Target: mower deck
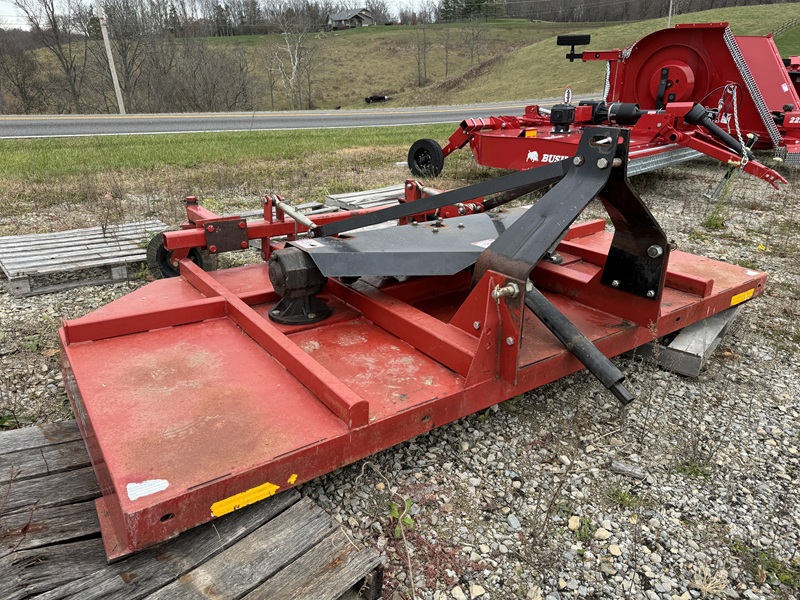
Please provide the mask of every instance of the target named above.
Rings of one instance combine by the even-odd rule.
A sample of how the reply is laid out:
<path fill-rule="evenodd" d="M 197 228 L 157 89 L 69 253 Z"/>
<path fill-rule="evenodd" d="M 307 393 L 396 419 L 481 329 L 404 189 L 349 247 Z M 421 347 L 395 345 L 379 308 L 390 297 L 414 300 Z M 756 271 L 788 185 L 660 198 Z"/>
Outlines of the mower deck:
<path fill-rule="evenodd" d="M 269 321 L 266 313 L 279 301 L 263 264 L 207 273 L 184 259 L 179 278 L 155 281 L 81 319 L 66 322 L 61 332 L 62 356 L 69 394 L 104 494 L 98 505 L 108 558 L 118 558 L 442 425 L 582 369 L 582 365 L 527 308 L 523 308 L 522 344 L 507 347 L 501 305 L 489 300 L 481 310 L 482 320 L 465 323 L 461 310 L 472 288 L 470 272 L 401 281 L 365 278 L 350 286 L 331 278 L 321 295 L 333 312 L 323 322 L 295 327 Z M 666 282 L 659 304 L 606 287 L 598 294 L 599 279 L 612 237 L 601 219 L 573 226 L 559 246 L 562 264 L 539 263 L 530 279 L 606 356 L 615 356 L 762 293 L 766 274 L 676 251 L 670 252 Z"/>

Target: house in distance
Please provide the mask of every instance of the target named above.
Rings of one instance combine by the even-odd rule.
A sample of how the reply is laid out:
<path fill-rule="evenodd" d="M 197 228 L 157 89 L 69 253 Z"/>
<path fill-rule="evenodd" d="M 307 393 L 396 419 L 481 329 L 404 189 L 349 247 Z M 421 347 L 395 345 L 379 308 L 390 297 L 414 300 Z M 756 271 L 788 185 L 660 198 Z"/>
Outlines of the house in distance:
<path fill-rule="evenodd" d="M 372 17 L 370 9 L 365 8 L 353 9 L 333 14 L 329 14 L 327 20 L 327 28 L 333 30 L 338 30 L 375 25 L 377 21 Z"/>

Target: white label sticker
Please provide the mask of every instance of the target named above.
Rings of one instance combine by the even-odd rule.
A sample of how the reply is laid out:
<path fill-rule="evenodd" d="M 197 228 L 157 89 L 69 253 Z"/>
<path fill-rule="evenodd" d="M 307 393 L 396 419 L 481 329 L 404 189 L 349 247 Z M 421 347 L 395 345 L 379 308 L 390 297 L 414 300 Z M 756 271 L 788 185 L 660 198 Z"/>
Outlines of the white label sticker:
<path fill-rule="evenodd" d="M 760 275 L 760 272 L 758 271 L 750 270 L 746 270 L 745 273 L 749 276 L 753 276 Z"/>
<path fill-rule="evenodd" d="M 488 248 L 495 240 L 493 239 L 482 240 L 484 241 L 473 242 L 472 245 L 474 245 L 484 248 Z"/>
<path fill-rule="evenodd" d="M 781 86 L 781 87 L 784 93 L 788 92 L 789 90 L 788 84 L 784 83 Z"/>
<path fill-rule="evenodd" d="M 321 247 L 323 246 L 323 244 L 313 239 L 306 239 L 304 240 L 299 240 L 294 242 L 294 245 L 297 246 L 308 249 L 312 248 Z"/>
<path fill-rule="evenodd" d="M 145 496 L 151 495 L 164 490 L 168 488 L 169 484 L 167 480 L 159 479 L 155 479 L 137 483 L 130 483 L 126 485 L 127 494 L 130 500 L 133 501 Z"/>

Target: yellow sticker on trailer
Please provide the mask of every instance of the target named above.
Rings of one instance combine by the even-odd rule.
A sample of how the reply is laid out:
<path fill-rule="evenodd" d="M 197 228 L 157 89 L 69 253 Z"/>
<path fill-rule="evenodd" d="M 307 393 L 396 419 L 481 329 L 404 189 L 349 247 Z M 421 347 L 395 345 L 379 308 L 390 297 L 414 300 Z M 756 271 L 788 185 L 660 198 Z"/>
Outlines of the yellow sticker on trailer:
<path fill-rule="evenodd" d="M 755 289 L 753 288 L 739 294 L 733 296 L 731 300 L 731 306 L 734 306 L 743 302 L 751 298 L 754 294 Z"/>
<path fill-rule="evenodd" d="M 273 495 L 280 489 L 280 486 L 267 482 L 259 486 L 214 503 L 211 507 L 211 511 L 214 517 L 218 517 L 229 513 L 264 499 Z"/>

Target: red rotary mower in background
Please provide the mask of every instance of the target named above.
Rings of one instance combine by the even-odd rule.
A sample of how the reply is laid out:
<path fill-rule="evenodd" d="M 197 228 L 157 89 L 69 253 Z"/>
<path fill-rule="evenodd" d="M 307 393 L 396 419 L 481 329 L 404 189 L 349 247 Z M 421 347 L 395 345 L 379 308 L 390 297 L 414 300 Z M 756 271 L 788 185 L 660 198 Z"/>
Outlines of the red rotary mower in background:
<path fill-rule="evenodd" d="M 629 175 L 645 172 L 705 154 L 758 177 L 775 186 L 785 181 L 778 173 L 755 160 L 751 148 L 774 148 L 776 156 L 791 164 L 800 163 L 800 99 L 797 91 L 800 63 L 796 56 L 783 62 L 771 37 L 733 36 L 725 23 L 682 25 L 652 33 L 626 50 L 575 53 L 575 46 L 589 44 L 590 35 L 559 36 L 557 44 L 571 46 L 567 59 L 607 60 L 607 76 L 602 100 L 582 101 L 573 106 L 569 90 L 563 103 L 548 109 L 535 105 L 526 106 L 525 115 L 463 120 L 443 149 L 435 140 L 419 139 L 409 150 L 408 163 L 413 174 L 435 176 L 443 169 L 445 157 L 468 144 L 478 164 L 505 169 L 523 170 L 574 156 L 584 126 L 610 124 L 629 128 L 631 136 Z"/>

